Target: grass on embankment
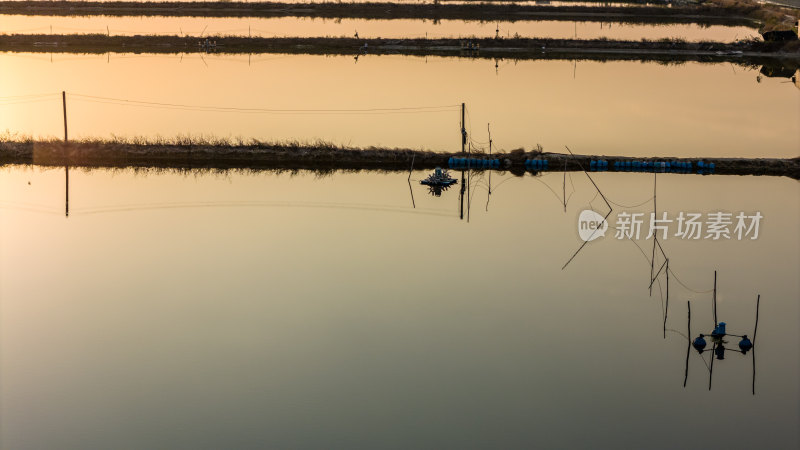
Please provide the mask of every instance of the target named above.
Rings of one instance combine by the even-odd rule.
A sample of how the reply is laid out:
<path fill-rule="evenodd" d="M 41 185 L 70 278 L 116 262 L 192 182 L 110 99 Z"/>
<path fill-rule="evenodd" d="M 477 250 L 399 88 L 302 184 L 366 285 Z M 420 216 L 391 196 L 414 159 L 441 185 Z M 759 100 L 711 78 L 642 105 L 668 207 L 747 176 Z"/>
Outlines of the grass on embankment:
<path fill-rule="evenodd" d="M 796 179 L 800 178 L 800 159 L 744 158 L 639 158 L 591 155 L 575 155 L 543 152 L 540 146 L 530 151 L 520 149 L 496 152 L 490 156 L 480 153 L 441 152 L 393 148 L 357 148 L 335 145 L 327 142 L 303 143 L 294 141 L 282 142 L 267 142 L 256 140 L 192 137 L 160 138 L 133 138 L 91 139 L 69 142 L 0 136 L 0 164 L 33 164 L 46 166 L 121 167 L 244 169 L 261 170 L 267 169 L 356 170 L 409 170 L 412 166 L 417 169 L 431 169 L 435 167 L 447 167 L 449 158 L 488 158 L 500 160 L 502 169 L 520 175 L 525 173 L 525 159 L 548 158 L 554 171 L 589 169 L 591 159 L 605 159 L 613 166 L 613 161 L 671 161 L 692 162 L 695 167 L 699 160 L 716 163 L 716 174 L 788 176 Z"/>
<path fill-rule="evenodd" d="M 722 10 L 730 11 L 734 11 L 743 16 L 751 18 L 759 22 L 761 32 L 777 30 L 789 30 L 796 29 L 797 23 L 800 18 L 800 10 L 773 4 L 760 4 L 753 0 L 706 0 L 712 5 Z"/>
<path fill-rule="evenodd" d="M 614 59 L 649 59 L 658 57 L 700 59 L 704 57 L 725 57 L 741 51 L 751 57 L 776 55 L 785 58 L 800 58 L 800 49 L 789 48 L 786 44 L 753 40 L 731 43 L 709 42 L 688 42 L 678 39 L 628 41 L 603 39 L 584 40 L 566 39 L 512 38 L 511 39 L 473 38 L 468 40 L 477 47 L 467 51 L 462 46 L 468 39 L 366 39 L 322 37 L 308 38 L 268 38 L 258 37 L 212 36 L 203 39 L 188 37 L 160 35 L 136 36 L 109 36 L 101 34 L 65 35 L 0 35 L 0 51 L 60 53 L 167 53 L 216 52 L 230 54 L 240 53 L 335 54 L 347 55 L 368 54 L 386 54 L 462 56 L 493 58 L 539 59 L 561 54 L 602 56 Z M 217 44 L 211 49 L 199 45 L 206 39 Z"/>
<path fill-rule="evenodd" d="M 743 14 L 743 9 L 721 8 L 712 4 L 692 5 L 674 5 L 670 7 L 645 5 L 623 6 L 582 6 L 574 5 L 546 6 L 530 4 L 471 3 L 465 4 L 443 3 L 351 3 L 327 2 L 313 3 L 249 2 L 141 2 L 111 1 L 107 2 L 63 1 L 6 1 L 0 1 L 0 14 L 80 16 L 181 16 L 204 17 L 304 17 L 382 19 L 427 19 L 431 20 L 452 19 L 491 21 L 510 21 L 539 19 L 556 20 L 594 20 L 606 22 L 643 23 L 697 23 L 706 24 L 753 25 L 753 19 Z"/>

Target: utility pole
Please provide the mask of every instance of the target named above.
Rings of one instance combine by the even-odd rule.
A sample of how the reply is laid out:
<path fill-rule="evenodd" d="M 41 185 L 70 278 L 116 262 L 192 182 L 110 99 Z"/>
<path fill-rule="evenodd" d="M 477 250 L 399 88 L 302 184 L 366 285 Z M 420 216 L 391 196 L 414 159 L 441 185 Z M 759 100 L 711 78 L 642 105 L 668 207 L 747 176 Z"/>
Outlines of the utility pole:
<path fill-rule="evenodd" d="M 64 128 L 64 141 L 67 142 L 68 140 L 67 117 L 66 100 L 65 91 L 62 91 L 62 104 L 63 108 Z"/>
<path fill-rule="evenodd" d="M 462 102 L 461 107 L 461 131 L 462 137 L 461 148 L 462 148 L 461 152 L 464 153 L 467 139 L 467 135 L 465 127 L 465 103 Z"/>

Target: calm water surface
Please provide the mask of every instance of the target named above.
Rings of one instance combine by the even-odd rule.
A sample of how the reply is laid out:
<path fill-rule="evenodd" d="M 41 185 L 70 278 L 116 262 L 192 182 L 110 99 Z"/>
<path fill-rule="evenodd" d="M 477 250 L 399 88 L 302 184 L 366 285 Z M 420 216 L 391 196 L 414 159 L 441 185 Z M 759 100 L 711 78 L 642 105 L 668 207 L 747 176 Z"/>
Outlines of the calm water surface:
<path fill-rule="evenodd" d="M 64 217 L 64 169 L 5 167 L 0 170 L 0 439 L 3 449 L 206 448 L 712 448 L 798 448 L 799 351 L 800 193 L 797 181 L 784 178 L 658 175 L 658 208 L 673 216 L 681 212 L 760 212 L 764 216 L 758 240 L 663 240 L 672 270 L 666 339 L 663 335 L 665 279 L 662 275 L 652 296 L 648 296 L 649 263 L 634 243 L 607 236 L 590 243 L 565 270 L 560 268 L 580 244 L 576 229 L 577 214 L 590 205 L 605 211 L 583 173 L 567 178 L 567 212 L 561 198 L 563 174 L 518 177 L 494 173 L 489 203 L 488 176 L 471 176 L 470 220 L 460 220 L 457 188 L 433 198 L 417 182 L 425 173 L 413 172 L 410 192 L 405 173 L 308 174 L 97 171 L 70 170 L 70 216 Z M 687 386 L 683 388 L 688 300 L 692 306 L 692 333 L 709 332 L 713 324 L 710 290 L 715 269 L 719 274 L 719 315 L 731 332 L 753 334 L 756 294 L 762 294 L 757 342 L 756 396 L 751 393 L 753 357 L 730 353 L 714 364 L 713 390 L 709 391 L 707 361 L 691 353 Z M 594 174 L 600 189 L 618 205 L 615 212 L 650 212 L 653 174 Z M 648 253 L 652 244 L 642 238 L 637 243 Z"/>
<path fill-rule="evenodd" d="M 153 34 L 198 36 L 223 35 L 271 37 L 286 37 L 353 36 L 356 31 L 361 38 L 393 38 L 494 37 L 498 35 L 505 37 L 571 38 L 586 39 L 604 38 L 622 40 L 678 38 L 693 41 L 713 40 L 726 42 L 747 38 L 761 39 L 757 29 L 741 26 L 685 24 L 656 25 L 608 23 L 599 21 L 589 22 L 551 21 L 484 22 L 452 20 L 429 21 L 417 20 L 316 19 L 292 17 L 270 18 L 137 17 L 119 17 L 113 16 L 77 17 L 0 15 L 0 32 L 8 34 L 71 33 L 89 34 L 94 33 L 121 35 L 144 35 Z"/>
<path fill-rule="evenodd" d="M 578 153 L 639 156 L 800 157 L 800 89 L 787 78 L 761 77 L 758 67 L 746 68 L 729 64 L 688 63 L 679 65 L 633 62 L 522 61 L 366 55 L 356 59 L 350 56 L 274 55 L 92 55 L 0 53 L 0 131 L 39 136 L 63 136 L 63 116 L 60 91 L 67 90 L 70 137 L 210 135 L 275 140 L 327 141 L 344 145 L 405 147 L 452 151 L 460 148 L 460 102 L 467 103 L 467 127 L 474 142 L 488 142 L 487 126 L 489 122 L 496 148 L 508 150 L 540 144 L 548 151 L 564 151 L 565 144 Z M 79 95 L 150 101 L 175 105 L 276 109 L 269 113 L 238 112 L 152 105 L 142 107 L 126 102 L 85 97 Z M 411 111 L 348 111 L 354 109 L 413 107 L 445 106 L 428 112 Z M 9 96 L 50 93 L 49 97 L 16 99 Z M 313 112 L 322 109 L 347 111 Z"/>

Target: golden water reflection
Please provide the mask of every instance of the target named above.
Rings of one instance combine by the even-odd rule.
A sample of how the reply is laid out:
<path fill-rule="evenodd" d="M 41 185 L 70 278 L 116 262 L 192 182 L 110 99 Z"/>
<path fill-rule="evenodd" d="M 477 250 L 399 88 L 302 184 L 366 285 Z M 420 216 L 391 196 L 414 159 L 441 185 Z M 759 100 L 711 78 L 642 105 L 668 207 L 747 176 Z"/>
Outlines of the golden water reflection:
<path fill-rule="evenodd" d="M 7 53 L 0 55 L 0 97 L 45 93 L 53 95 L 38 102 L 0 102 L 2 129 L 19 134 L 59 137 L 64 133 L 60 91 L 67 90 L 70 137 L 210 135 L 278 140 L 325 140 L 339 144 L 423 148 L 452 151 L 460 149 L 460 102 L 466 102 L 468 131 L 475 143 L 488 141 L 486 123 L 490 123 L 496 148 L 507 150 L 541 144 L 548 151 L 563 151 L 566 144 L 575 152 L 614 155 L 664 156 L 797 157 L 800 149 L 800 91 L 788 79 L 759 77 L 758 70 L 727 64 L 688 63 L 679 65 L 633 62 L 522 61 L 392 56 L 366 57 L 295 55 L 91 55 Z M 68 95 L 77 94 L 178 104 L 287 110 L 310 109 L 360 109 L 451 105 L 437 112 L 391 114 L 383 112 L 258 113 L 182 110 L 142 107 Z"/>
<path fill-rule="evenodd" d="M 313 19 L 292 17 L 270 18 L 142 17 L 121 17 L 111 16 L 77 17 L 0 15 L 0 32 L 8 34 L 69 33 L 96 33 L 116 35 L 157 34 L 198 36 L 225 35 L 271 37 L 285 37 L 355 36 L 356 31 L 363 38 L 381 38 L 508 37 L 518 35 L 522 37 L 633 40 L 649 39 L 680 38 L 691 41 L 711 40 L 729 42 L 739 39 L 760 38 L 757 29 L 740 26 L 685 24 L 655 25 L 641 24 L 624 24 L 609 22 L 531 21 L 505 22 L 468 22 L 457 20 L 443 20 L 435 22 L 428 20 Z"/>
<path fill-rule="evenodd" d="M 648 295 L 649 264 L 634 244 L 607 236 L 591 243 L 565 271 L 559 267 L 580 242 L 575 228 L 578 215 L 596 194 L 583 174 L 573 174 L 574 190 L 566 211 L 549 187 L 560 193 L 562 174 L 518 178 L 494 172 L 492 201 L 486 208 L 484 184 L 476 184 L 470 223 L 457 219 L 457 189 L 431 198 L 415 182 L 417 209 L 411 206 L 405 173 L 310 174 L 96 171 L 76 170 L 70 174 L 74 215 L 62 216 L 63 170 L 10 167 L 0 169 L 0 419 L 2 448 L 101 449 L 123 442 L 134 448 L 222 448 L 231 447 L 330 448 L 333 441 L 349 448 L 434 447 L 445 441 L 458 448 L 601 447 L 651 447 L 656 433 L 663 448 L 730 446 L 754 448 L 767 441 L 780 448 L 797 447 L 799 310 L 800 219 L 798 182 L 786 178 L 658 175 L 658 210 L 670 212 L 760 211 L 764 217 L 758 240 L 665 240 L 673 275 L 667 339 L 662 338 L 662 289 Z M 686 301 L 691 301 L 694 332 L 708 328 L 713 318 L 709 292 L 714 270 L 719 272 L 719 313 L 730 329 L 752 331 L 755 297 L 761 293 L 757 395 L 750 395 L 750 363 L 732 356 L 715 366 L 714 391 L 706 391 L 704 363 L 692 356 L 688 386 L 683 389 Z M 609 199 L 620 204 L 639 204 L 652 195 L 653 174 L 592 174 Z M 710 415 L 734 429 L 747 428 L 747 433 L 708 433 Z M 619 210 L 649 212 L 651 204 Z M 666 422 L 682 432 L 662 434 Z"/>

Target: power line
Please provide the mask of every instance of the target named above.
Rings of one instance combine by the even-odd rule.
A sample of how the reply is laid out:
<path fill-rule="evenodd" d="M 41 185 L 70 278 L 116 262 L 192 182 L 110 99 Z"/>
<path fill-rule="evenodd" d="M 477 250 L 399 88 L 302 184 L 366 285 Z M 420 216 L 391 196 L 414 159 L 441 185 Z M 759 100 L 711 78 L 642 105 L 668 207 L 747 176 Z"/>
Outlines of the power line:
<path fill-rule="evenodd" d="M 23 104 L 27 104 L 44 102 L 56 100 L 54 96 L 53 98 L 43 98 L 27 100 L 9 101 L 0 101 L 0 106 L 16 105 Z"/>
<path fill-rule="evenodd" d="M 181 104 L 175 103 L 156 102 L 79 94 L 70 93 L 68 95 L 89 101 L 97 101 L 104 103 L 137 106 L 145 106 L 188 110 L 222 112 L 267 113 L 429 113 L 448 112 L 461 105 L 418 106 L 410 107 L 380 108 L 346 109 L 288 109 L 266 108 L 251 108 Z"/>
<path fill-rule="evenodd" d="M 10 96 L 0 96 L 0 101 L 24 99 L 39 98 L 59 95 L 61 93 L 57 93 L 52 93 L 29 94 Z"/>

